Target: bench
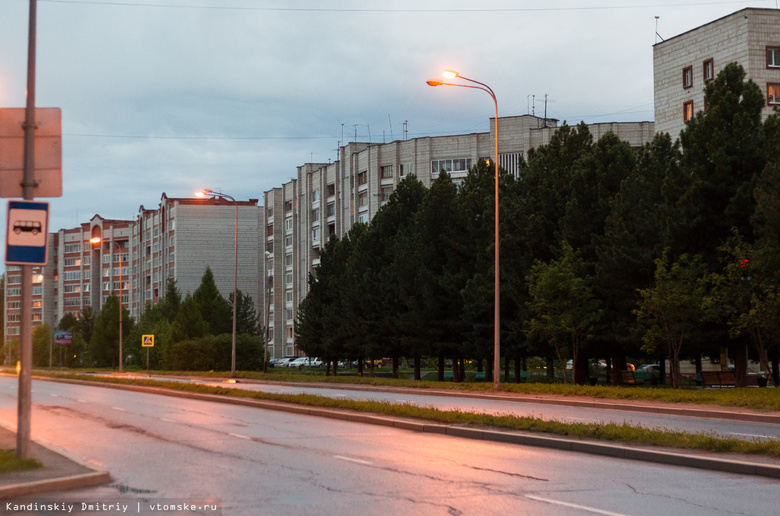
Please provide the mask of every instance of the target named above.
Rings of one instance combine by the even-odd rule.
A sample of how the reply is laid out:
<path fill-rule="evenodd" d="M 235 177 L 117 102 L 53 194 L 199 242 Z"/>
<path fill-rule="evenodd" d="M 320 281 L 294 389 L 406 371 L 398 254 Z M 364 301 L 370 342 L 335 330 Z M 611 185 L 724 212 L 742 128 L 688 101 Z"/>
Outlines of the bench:
<path fill-rule="evenodd" d="M 703 387 L 735 387 L 736 381 L 735 373 L 731 371 L 702 371 L 700 374 Z"/>

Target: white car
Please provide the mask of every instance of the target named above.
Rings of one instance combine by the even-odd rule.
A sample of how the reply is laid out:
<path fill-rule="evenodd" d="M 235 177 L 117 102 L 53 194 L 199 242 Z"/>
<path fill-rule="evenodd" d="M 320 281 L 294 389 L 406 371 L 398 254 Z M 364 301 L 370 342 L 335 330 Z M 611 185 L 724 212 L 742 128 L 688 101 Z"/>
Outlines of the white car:
<path fill-rule="evenodd" d="M 323 365 L 323 361 L 317 357 L 312 357 L 310 360 L 310 364 L 308 364 L 312 367 L 322 367 Z"/>
<path fill-rule="evenodd" d="M 277 367 L 282 368 L 287 367 L 289 362 L 294 359 L 287 357 L 279 359 L 274 363 L 274 367 Z"/>
<path fill-rule="evenodd" d="M 309 361 L 309 357 L 299 357 L 287 363 L 286 367 L 291 368 L 298 368 L 306 366 L 308 366 Z"/>

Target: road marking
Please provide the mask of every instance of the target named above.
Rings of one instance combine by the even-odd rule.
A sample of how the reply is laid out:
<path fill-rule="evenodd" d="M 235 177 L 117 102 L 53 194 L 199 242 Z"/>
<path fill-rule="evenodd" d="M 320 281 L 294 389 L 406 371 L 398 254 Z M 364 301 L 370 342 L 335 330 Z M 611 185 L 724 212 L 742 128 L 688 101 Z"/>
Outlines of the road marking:
<path fill-rule="evenodd" d="M 526 498 L 537 501 L 566 507 L 581 510 L 592 513 L 608 516 L 626 516 L 625 514 L 606 511 L 586 506 L 550 499 L 529 495 L 525 495 Z"/>
<path fill-rule="evenodd" d="M 748 437 L 769 438 L 771 439 L 774 437 L 767 435 L 748 434 L 731 432 L 731 435 L 734 435 Z"/>
<path fill-rule="evenodd" d="M 238 434 L 232 433 L 227 434 L 229 435 L 238 438 L 246 440 L 251 440 L 251 438 L 249 437 Z"/>
<path fill-rule="evenodd" d="M 343 456 L 339 456 L 337 454 L 334 458 L 355 463 L 366 465 L 373 465 L 373 462 L 366 461 Z"/>
<path fill-rule="evenodd" d="M 158 419 L 162 420 L 160 421 L 170 422 L 174 422 L 176 421 L 166 418 L 162 417 Z"/>
<path fill-rule="evenodd" d="M 51 397 L 59 397 L 59 395 L 55 394 L 50 394 Z"/>
<path fill-rule="evenodd" d="M 77 401 L 83 403 L 87 403 L 87 401 L 82 399 L 78 399 Z"/>
<path fill-rule="evenodd" d="M 115 410 L 121 411 L 125 411 L 127 410 L 119 407 L 111 407 Z"/>

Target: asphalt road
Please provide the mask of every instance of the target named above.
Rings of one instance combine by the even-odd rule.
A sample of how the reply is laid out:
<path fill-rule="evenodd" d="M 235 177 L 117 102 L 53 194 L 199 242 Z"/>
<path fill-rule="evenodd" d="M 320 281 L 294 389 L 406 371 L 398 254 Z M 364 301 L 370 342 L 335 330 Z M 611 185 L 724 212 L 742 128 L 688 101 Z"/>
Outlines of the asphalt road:
<path fill-rule="evenodd" d="M 713 433 L 721 436 L 746 440 L 761 439 L 780 439 L 780 425 L 775 424 L 747 422 L 624 411 L 507 401 L 431 395 L 331 388 L 307 387 L 269 383 L 253 383 L 243 382 L 227 385 L 223 382 L 205 381 L 197 381 L 203 384 L 282 394 L 314 394 L 334 398 L 358 400 L 384 401 L 394 403 L 408 403 L 420 406 L 429 406 L 444 410 L 459 410 L 471 412 L 497 414 L 511 414 L 517 416 L 528 416 L 570 423 L 625 423 L 647 427 L 691 433 Z M 164 377 L 168 381 L 176 378 Z M 178 379 L 182 381 L 193 381 L 186 379 Z"/>
<path fill-rule="evenodd" d="M 46 442 L 111 470 L 115 485 L 59 494 L 55 499 L 94 503 L 128 504 L 128 514 L 137 514 L 151 503 L 219 504 L 224 515 L 373 514 L 541 514 L 712 515 L 776 513 L 780 493 L 780 482 L 769 479 L 634 462 L 569 452 L 477 441 L 229 405 L 88 386 L 33 381 L 32 438 Z M 16 416 L 16 378 L 0 378 L 0 422 L 13 426 Z"/>

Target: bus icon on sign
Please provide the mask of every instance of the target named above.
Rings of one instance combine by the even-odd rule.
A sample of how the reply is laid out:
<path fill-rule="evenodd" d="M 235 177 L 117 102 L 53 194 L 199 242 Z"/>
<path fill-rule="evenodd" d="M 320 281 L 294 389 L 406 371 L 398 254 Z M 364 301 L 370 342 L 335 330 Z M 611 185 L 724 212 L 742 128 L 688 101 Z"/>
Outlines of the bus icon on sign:
<path fill-rule="evenodd" d="M 35 235 L 41 232 L 42 228 L 41 222 L 37 221 L 28 221 L 21 220 L 13 222 L 13 230 L 16 234 L 20 234 L 23 232 L 29 232 Z"/>

